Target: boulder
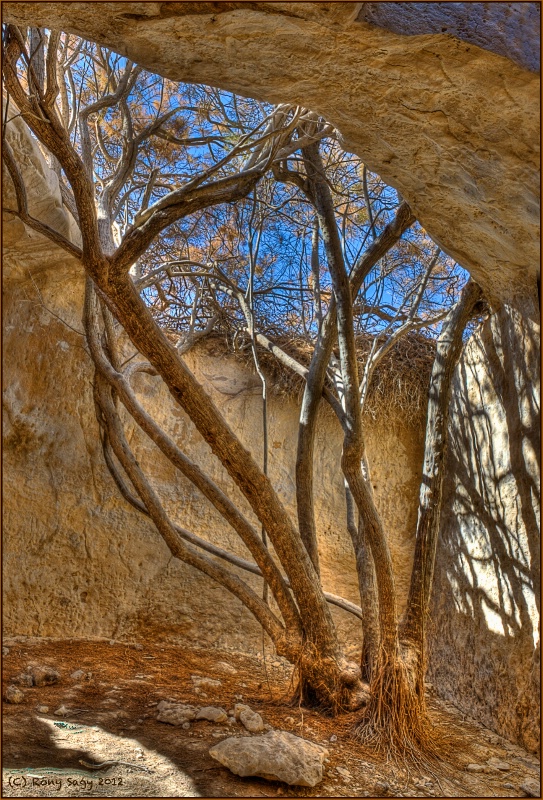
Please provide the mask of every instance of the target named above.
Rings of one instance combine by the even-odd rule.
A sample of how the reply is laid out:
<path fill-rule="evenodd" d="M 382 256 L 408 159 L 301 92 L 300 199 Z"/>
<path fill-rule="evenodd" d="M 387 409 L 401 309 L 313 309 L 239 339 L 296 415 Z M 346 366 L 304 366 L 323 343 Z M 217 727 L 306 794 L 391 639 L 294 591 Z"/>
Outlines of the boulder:
<path fill-rule="evenodd" d="M 48 665 L 38 664 L 28 666 L 27 671 L 32 677 L 34 685 L 38 687 L 55 684 L 59 681 L 60 677 L 59 673 L 54 669 Z"/>
<path fill-rule="evenodd" d="M 242 777 L 253 776 L 271 780 L 279 780 L 291 785 L 313 787 L 320 783 L 323 777 L 323 762 L 328 754 L 327 750 L 321 746 L 284 731 L 273 731 L 262 736 L 248 737 L 229 737 L 211 748 L 209 752 L 212 757 L 235 774 Z"/>

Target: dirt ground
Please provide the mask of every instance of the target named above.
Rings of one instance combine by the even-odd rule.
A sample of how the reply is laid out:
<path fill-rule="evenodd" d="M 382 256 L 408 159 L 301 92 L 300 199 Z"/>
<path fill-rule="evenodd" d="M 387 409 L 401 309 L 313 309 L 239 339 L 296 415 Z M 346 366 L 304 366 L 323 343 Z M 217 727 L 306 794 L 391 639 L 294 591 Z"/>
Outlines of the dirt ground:
<path fill-rule="evenodd" d="M 330 719 L 288 703 L 292 690 L 292 669 L 276 657 L 265 661 L 238 654 L 173 647 L 94 641 L 13 640 L 4 642 L 3 691 L 31 663 L 46 664 L 60 672 L 60 681 L 52 686 L 25 688 L 22 704 L 3 704 L 3 793 L 5 797 L 321 797 L 444 797 L 524 797 L 521 785 L 528 779 L 539 779 L 539 762 L 535 757 L 466 718 L 448 704 L 429 697 L 434 723 L 461 734 L 461 742 L 450 760 L 431 772 L 384 762 L 359 745 L 351 736 L 356 714 Z M 261 714 L 268 725 L 326 745 L 330 753 L 323 781 L 313 789 L 289 786 L 283 783 L 235 776 L 208 755 L 209 748 L 222 739 L 240 732 L 239 727 L 196 721 L 186 730 L 156 721 L 156 704 L 164 699 L 230 709 L 237 702 L 245 702 Z M 192 674 L 221 680 L 221 687 L 196 693 Z M 80 765 L 80 758 L 95 765 L 111 759 L 128 763 L 96 771 Z M 215 667 L 222 660 L 238 670 L 235 675 L 224 674 Z M 508 763 L 509 769 L 498 769 L 485 764 L 492 756 Z M 486 772 L 467 772 L 466 766 L 478 763 Z M 75 670 L 84 670 L 84 678 L 70 678 Z M 53 714 L 62 705 L 68 710 L 63 716 Z"/>

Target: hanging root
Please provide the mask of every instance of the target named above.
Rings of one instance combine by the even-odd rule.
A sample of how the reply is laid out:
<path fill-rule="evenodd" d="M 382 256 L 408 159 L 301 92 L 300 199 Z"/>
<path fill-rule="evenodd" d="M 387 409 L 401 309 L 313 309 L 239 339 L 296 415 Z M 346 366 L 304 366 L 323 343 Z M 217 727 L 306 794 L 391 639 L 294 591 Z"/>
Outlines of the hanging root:
<path fill-rule="evenodd" d="M 389 658 L 381 651 L 374 669 L 371 686 L 370 699 L 361 718 L 354 731 L 355 738 L 365 745 L 381 754 L 395 759 L 419 764 L 428 768 L 444 757 L 451 748 L 453 741 L 450 735 L 433 725 L 429 717 L 424 696 L 423 681 L 417 678 L 417 672 L 413 664 L 398 656 L 394 659 Z"/>

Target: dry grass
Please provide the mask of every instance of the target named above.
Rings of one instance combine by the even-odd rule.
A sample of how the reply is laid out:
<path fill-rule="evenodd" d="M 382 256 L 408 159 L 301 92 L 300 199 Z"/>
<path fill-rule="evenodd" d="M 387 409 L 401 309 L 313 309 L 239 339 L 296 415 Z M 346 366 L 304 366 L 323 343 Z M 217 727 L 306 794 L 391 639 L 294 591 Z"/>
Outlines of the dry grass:
<path fill-rule="evenodd" d="M 375 418 L 392 413 L 401 415 L 406 421 L 423 420 L 426 412 L 429 382 L 435 353 L 435 341 L 413 331 L 399 340 L 376 367 L 366 403 L 365 413 Z M 258 350 L 260 363 L 270 383 L 270 389 L 274 394 L 286 396 L 301 401 L 305 381 L 276 359 L 274 355 L 259 345 Z M 238 341 L 235 349 L 229 338 L 215 333 L 209 336 L 197 346 L 216 356 L 231 354 L 249 369 L 255 371 L 249 339 Z M 313 352 L 312 344 L 301 338 L 283 336 L 274 338 L 274 343 L 304 366 L 308 368 Z M 374 338 L 363 334 L 357 338 L 359 374 L 362 374 Z"/>

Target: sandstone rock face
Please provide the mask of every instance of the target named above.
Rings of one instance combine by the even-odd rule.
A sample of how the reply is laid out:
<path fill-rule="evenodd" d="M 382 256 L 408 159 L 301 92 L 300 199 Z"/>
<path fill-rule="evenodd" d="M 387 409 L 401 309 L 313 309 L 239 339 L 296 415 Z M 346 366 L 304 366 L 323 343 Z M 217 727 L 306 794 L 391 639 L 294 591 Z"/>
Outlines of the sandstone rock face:
<path fill-rule="evenodd" d="M 513 303 L 535 318 L 536 277 L 539 263 L 539 77 L 531 71 L 538 26 L 531 24 L 535 4 L 507 3 L 500 12 L 491 4 L 430 4 L 430 18 L 427 4 L 395 4 L 404 8 L 398 15 L 392 10 L 375 11 L 374 4 L 340 3 L 109 3 L 101 4 L 99 15 L 90 3 L 5 3 L 4 20 L 70 31 L 108 45 L 141 65 L 175 80 L 206 83 L 272 102 L 292 102 L 313 108 L 330 120 L 344 136 L 345 146 L 360 155 L 386 182 L 400 190 L 436 243 L 472 273 L 490 299 Z M 527 69 L 506 58 L 510 51 Z"/>
<path fill-rule="evenodd" d="M 539 510 L 540 438 L 538 370 L 540 327 L 528 322 L 511 308 L 503 308 L 469 341 L 455 376 L 451 413 L 451 441 L 447 458 L 441 531 L 436 568 L 432 616 L 430 677 L 440 692 L 468 714 L 476 717 L 494 730 L 534 751 L 539 746 L 539 697 L 540 653 L 539 630 L 540 565 Z"/>
<path fill-rule="evenodd" d="M 247 738 L 234 737 L 224 740 L 210 749 L 210 755 L 237 775 L 242 777 L 253 776 L 260 777 L 270 780 L 279 780 L 291 785 L 314 787 L 323 779 L 323 760 L 328 754 L 325 748 L 284 731 L 273 731 L 265 735 Z"/>
<path fill-rule="evenodd" d="M 512 60 L 518 65 L 535 72 L 540 70 L 540 4 L 533 2 L 473 3 L 441 2 L 428 3 L 406 2 L 368 3 L 364 2 L 358 14 L 357 20 L 377 25 L 395 33 L 410 35 L 438 34 L 445 33 Z"/>

